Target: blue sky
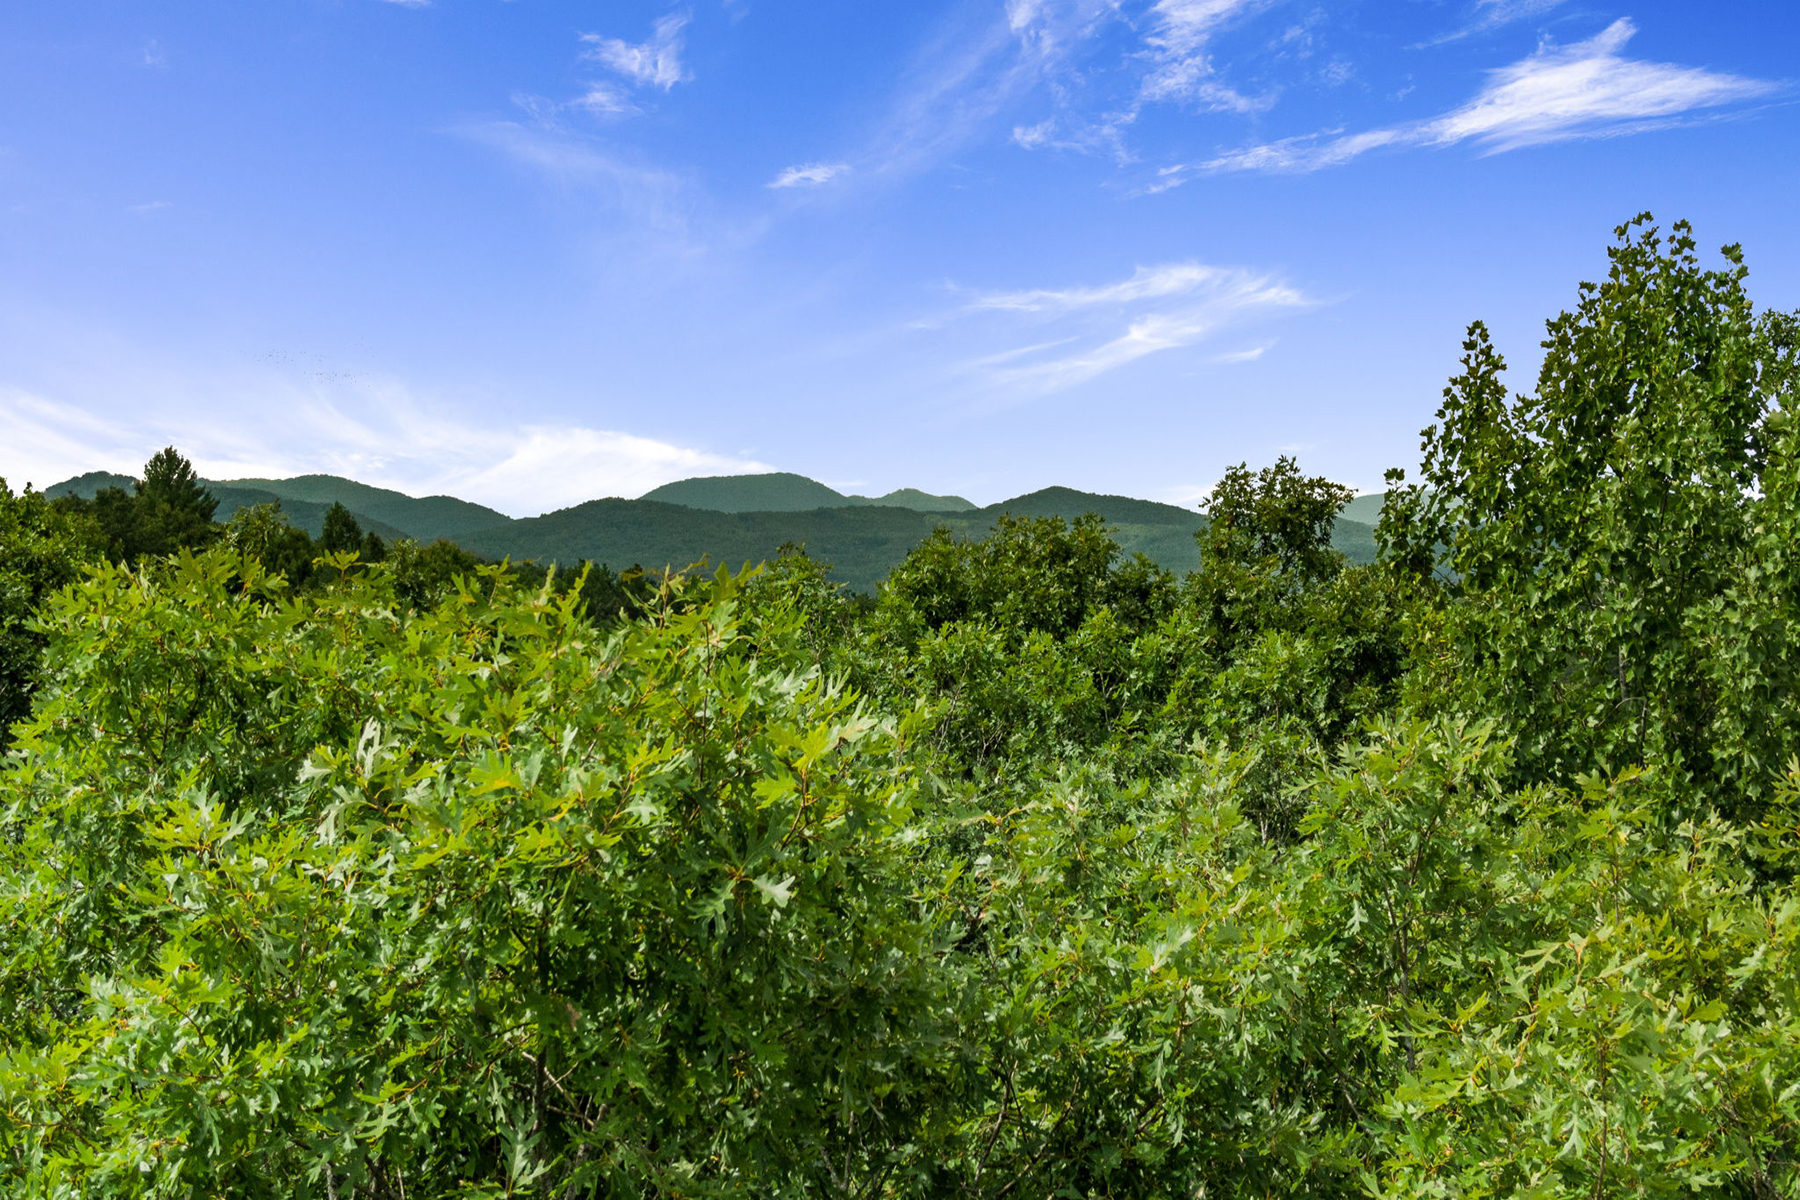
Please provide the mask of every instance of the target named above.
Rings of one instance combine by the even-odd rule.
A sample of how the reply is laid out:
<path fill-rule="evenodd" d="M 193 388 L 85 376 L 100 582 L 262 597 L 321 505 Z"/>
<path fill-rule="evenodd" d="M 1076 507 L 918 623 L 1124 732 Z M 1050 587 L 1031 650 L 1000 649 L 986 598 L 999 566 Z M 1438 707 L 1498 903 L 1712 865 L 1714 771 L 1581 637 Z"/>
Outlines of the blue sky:
<path fill-rule="evenodd" d="M 1053 484 L 1191 503 L 1231 464 L 1294 453 L 1308 470 L 1373 490 L 1387 466 L 1412 464 L 1469 320 L 1485 318 L 1527 388 L 1543 319 L 1574 302 L 1576 283 L 1602 274 L 1612 228 L 1641 210 L 1692 221 L 1704 247 L 1743 242 L 1758 304 L 1800 309 L 1800 4 L 1583 0 L 906 0 L 687 0 L 189 0 L 63 0 L 10 6 L 0 36 L 0 476 L 41 486 L 86 469 L 130 470 L 171 441 L 212 478 L 331 471 L 416 493 L 450 491 L 521 516 L 698 474 L 780 468 L 869 494 L 907 485 L 988 502 Z"/>

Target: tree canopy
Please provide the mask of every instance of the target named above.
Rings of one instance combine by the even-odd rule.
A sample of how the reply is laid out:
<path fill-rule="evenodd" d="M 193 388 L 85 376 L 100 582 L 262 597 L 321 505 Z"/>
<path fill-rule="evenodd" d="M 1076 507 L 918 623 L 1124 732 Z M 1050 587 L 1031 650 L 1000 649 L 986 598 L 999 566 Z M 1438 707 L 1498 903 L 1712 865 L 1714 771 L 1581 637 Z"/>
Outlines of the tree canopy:
<path fill-rule="evenodd" d="M 1438 423 L 1426 431 L 1421 482 L 1395 494 L 1380 531 L 1393 556 L 1416 566 L 1440 558 L 1455 599 L 1444 635 L 1456 658 L 1456 688 L 1472 688 L 1516 730 L 1529 774 L 1542 779 L 1653 761 L 1678 793 L 1732 805 L 1762 803 L 1779 769 L 1800 750 L 1795 724 L 1772 718 L 1794 703 L 1800 648 L 1794 636 L 1800 541 L 1800 436 L 1792 417 L 1800 397 L 1800 324 L 1794 315 L 1753 310 L 1740 249 L 1726 246 L 1724 268 L 1702 268 L 1690 228 L 1679 223 L 1667 238 L 1641 217 L 1618 229 L 1606 282 L 1582 285 L 1578 308 L 1549 322 L 1536 391 L 1510 401 L 1500 378 L 1505 366 L 1481 323 L 1471 327 L 1460 374 L 1446 387 Z"/>

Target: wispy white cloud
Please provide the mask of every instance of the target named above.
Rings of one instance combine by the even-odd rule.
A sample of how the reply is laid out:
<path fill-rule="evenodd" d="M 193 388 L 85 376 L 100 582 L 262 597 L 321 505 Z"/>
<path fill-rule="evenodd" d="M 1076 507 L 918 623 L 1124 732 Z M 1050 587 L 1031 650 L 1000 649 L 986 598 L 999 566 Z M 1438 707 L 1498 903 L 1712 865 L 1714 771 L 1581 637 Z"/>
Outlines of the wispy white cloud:
<path fill-rule="evenodd" d="M 954 5 L 932 36 L 917 48 L 896 82 L 884 114 L 837 163 L 853 165 L 860 181 L 873 186 L 937 166 L 986 133 L 1020 101 L 1035 94 L 1060 95 L 1080 72 L 1084 57 L 1095 49 L 1101 32 L 1121 21 L 1126 0 L 1006 0 L 1001 4 L 972 2 Z M 1058 103 L 1054 116 L 1014 128 L 1013 137 L 1024 148 L 1067 148 L 1090 152 L 1110 152 L 1123 161 L 1129 158 L 1120 133 L 1136 116 L 1129 107 L 1094 115 Z M 813 182 L 804 174 L 793 177 L 796 184 Z M 822 164 L 808 164 L 799 169 L 807 172 Z"/>
<path fill-rule="evenodd" d="M 611 222 L 617 233 L 640 251 L 694 253 L 703 247 L 695 231 L 696 189 L 690 177 L 670 169 L 629 159 L 552 126 L 503 121 L 464 124 L 456 132 L 503 155 L 508 159 L 539 174 L 560 187 L 587 193 L 622 219 Z"/>
<path fill-rule="evenodd" d="M 1445 146 L 1473 138 L 1500 150 L 1609 132 L 1649 119 L 1667 117 L 1763 95 L 1776 89 L 1772 83 L 1691 67 L 1630 60 L 1619 53 L 1636 31 L 1630 19 L 1621 18 L 1593 39 L 1565 48 L 1545 47 L 1523 62 L 1495 72 L 1477 99 L 1427 126 L 1429 142 Z"/>
<path fill-rule="evenodd" d="M 313 472 L 340 474 L 416 495 L 445 493 L 480 502 L 519 517 L 608 496 L 634 496 L 678 478 L 772 470 L 766 463 L 619 431 L 571 425 L 490 426 L 421 401 L 395 381 L 364 378 L 352 385 L 329 390 L 266 376 L 237 382 L 266 400 L 240 421 L 215 411 L 202 419 L 109 418 L 17 389 L 0 386 L 0 473 L 16 490 L 28 481 L 40 487 L 95 469 L 134 475 L 155 450 L 173 443 L 209 478 L 280 477 Z"/>
<path fill-rule="evenodd" d="M 1341 87 L 1356 77 L 1356 70 L 1353 64 L 1346 60 L 1338 59 L 1329 62 L 1316 73 L 1320 83 L 1329 88 Z"/>
<path fill-rule="evenodd" d="M 1569 0 L 1474 0 L 1474 7 L 1462 14 L 1462 24 L 1452 31 L 1419 43 L 1413 49 L 1424 50 L 1494 31 L 1500 27 L 1542 16 L 1562 7 Z"/>
<path fill-rule="evenodd" d="M 1564 4 L 1568 0 L 1476 0 L 1476 10 L 1486 20 L 1496 23 L 1509 22 L 1536 16 Z"/>
<path fill-rule="evenodd" d="M 989 128 L 994 118 L 1035 89 L 1056 84 L 1099 26 L 1114 18 L 1119 0 L 1010 0 L 998 14 L 986 5 L 966 5 L 916 52 L 911 67 L 903 73 L 885 119 L 872 131 L 862 151 L 848 157 L 872 180 L 907 174 L 937 164 Z"/>
<path fill-rule="evenodd" d="M 1218 282 L 1229 270 L 1192 262 L 1182 262 L 1149 267 L 1138 266 L 1128 279 L 1101 286 L 986 293 L 976 298 L 969 306 L 972 310 L 993 310 L 1027 312 L 1064 312 L 1107 305 L 1117 305 L 1187 293 Z"/>
<path fill-rule="evenodd" d="M 689 77 L 680 62 L 681 32 L 689 18 L 686 14 L 672 14 L 657 21 L 655 34 L 648 43 L 634 44 L 592 33 L 578 35 L 587 48 L 579 56 L 584 60 L 599 62 L 624 80 L 595 80 L 585 83 L 585 90 L 572 98 L 559 100 L 528 92 L 514 93 L 512 102 L 529 114 L 536 124 L 547 129 L 560 129 L 563 114 L 576 111 L 595 118 L 619 118 L 638 114 L 644 110 L 634 95 L 634 89 L 647 84 L 667 90 Z"/>
<path fill-rule="evenodd" d="M 433 0 L 384 0 L 384 2 L 402 7 L 413 8 L 418 8 L 429 7 Z"/>
<path fill-rule="evenodd" d="M 1568 0 L 1477 0 L 1476 7 L 1477 15 L 1484 26 L 1493 27 L 1539 16 L 1564 4 Z"/>
<path fill-rule="evenodd" d="M 1045 0 L 1007 0 L 1005 7 L 1009 27 L 1016 33 L 1024 32 L 1039 22 L 1046 8 Z"/>
<path fill-rule="evenodd" d="M 852 168 L 846 163 L 820 163 L 791 166 L 787 168 L 765 186 L 777 189 L 800 187 L 810 187 L 822 185 L 849 172 Z"/>
<path fill-rule="evenodd" d="M 1473 12 L 1460 28 L 1422 44 L 1427 47 L 1441 45 L 1488 32 L 1506 25 L 1544 15 L 1565 4 L 1568 0 L 1476 0 Z"/>
<path fill-rule="evenodd" d="M 1275 343 L 1272 341 L 1236 351 L 1222 353 L 1214 356 L 1211 361 L 1217 364 L 1225 365 L 1252 362 L 1261 359 Z"/>
<path fill-rule="evenodd" d="M 1275 0 L 1097 0 L 1079 5 L 1068 0 L 1012 0 L 1007 9 L 1010 29 L 1021 47 L 1036 50 L 1049 115 L 1013 127 L 1013 142 L 1026 150 L 1052 149 L 1109 156 L 1122 166 L 1137 159 L 1129 135 L 1145 109 L 1156 104 L 1176 104 L 1218 112 L 1249 114 L 1264 111 L 1274 103 L 1274 92 L 1251 93 L 1231 84 L 1219 67 L 1214 45 L 1220 35 L 1275 4 Z M 1121 56 L 1110 55 L 1117 30 L 1124 29 L 1132 46 Z"/>
<path fill-rule="evenodd" d="M 978 295 L 963 309 L 965 316 L 982 313 L 1009 314 L 1041 325 L 1046 322 L 1075 329 L 1070 335 L 988 354 L 968 364 L 968 368 L 1000 388 L 1042 394 L 1075 386 L 1154 354 L 1186 348 L 1244 322 L 1312 305 L 1313 299 L 1269 273 L 1190 262 L 1136 268 L 1128 278 L 1101 285 L 994 292 Z M 1245 361 L 1268 350 L 1266 345 L 1213 359 L 1218 362 Z"/>
<path fill-rule="evenodd" d="M 1007 29 L 1021 51 L 1041 65 L 1054 67 L 1065 63 L 1099 32 L 1119 16 L 1122 0 L 1008 0 L 1006 7 Z"/>
<path fill-rule="evenodd" d="M 595 115 L 619 116 L 638 112 L 638 108 L 623 89 L 609 83 L 600 82 L 590 85 L 586 91 L 569 105 Z"/>
<path fill-rule="evenodd" d="M 486 496 L 503 511 L 530 512 L 542 505 L 546 511 L 606 495 L 634 497 L 671 481 L 702 475 L 761 473 L 776 469 L 763 462 L 720 454 L 617 431 L 561 426 L 533 426 L 507 435 L 499 445 L 505 456 L 488 466 L 471 472 L 450 484 L 469 497 Z"/>
<path fill-rule="evenodd" d="M 1622 17 L 1592 39 L 1566 46 L 1544 45 L 1524 60 L 1491 72 L 1484 87 L 1471 101 L 1437 118 L 1355 133 L 1332 131 L 1244 147 L 1190 168 L 1164 169 L 1176 182 L 1195 172 L 1245 171 L 1308 172 L 1343 164 L 1375 149 L 1393 146 L 1449 147 L 1469 141 L 1493 153 L 1560 141 L 1638 132 L 1689 114 L 1771 94 L 1778 84 L 1701 68 L 1628 59 L 1621 52 L 1636 30 L 1631 20 Z"/>
<path fill-rule="evenodd" d="M 1244 113 L 1258 111 L 1270 105 L 1267 97 L 1248 97 L 1219 78 L 1208 48 L 1217 33 L 1232 22 L 1266 6 L 1267 0 L 1157 0 L 1150 10 L 1151 24 L 1145 42 L 1151 67 L 1141 83 L 1140 97 L 1144 102 L 1195 102 L 1209 109 Z"/>
<path fill-rule="evenodd" d="M 1015 126 L 1011 134 L 1014 143 L 1027 150 L 1049 149 L 1108 155 L 1121 165 L 1134 161 L 1135 155 L 1127 143 L 1126 132 L 1138 117 L 1135 110 L 1126 109 L 1102 114 L 1097 117 L 1083 117 L 1067 110 L 1028 126 Z"/>
<path fill-rule="evenodd" d="M 1297 137 L 1251 146 L 1219 156 L 1201 165 L 1200 170 L 1211 172 L 1231 171 L 1308 172 L 1342 164 L 1374 149 L 1397 144 L 1417 144 L 1426 140 L 1411 129 L 1397 127 L 1347 135 L 1335 133 Z M 1151 190 L 1163 190 L 1191 178 L 1192 169 L 1176 169 Z"/>
<path fill-rule="evenodd" d="M 125 474 L 135 473 L 157 447 L 143 453 L 144 438 L 132 430 L 71 405 L 60 404 L 22 390 L 0 385 L 0 452 L 0 475 L 15 492 L 29 483 L 40 489 L 88 471 L 102 470 Z"/>
<path fill-rule="evenodd" d="M 591 46 L 585 55 L 635 84 L 659 87 L 666 91 L 690 77 L 682 64 L 683 30 L 692 18 L 686 13 L 670 13 L 655 21 L 651 38 L 640 44 L 594 34 L 584 34 L 581 39 Z"/>
<path fill-rule="evenodd" d="M 974 360 L 967 365 L 975 369 L 985 369 L 999 367 L 1042 354 L 1046 351 L 1068 345 L 1078 340 L 1075 335 L 1003 350 Z"/>
<path fill-rule="evenodd" d="M 141 62 L 144 67 L 155 69 L 167 68 L 168 63 L 167 54 L 158 40 L 153 38 L 146 43 L 141 54 Z"/>

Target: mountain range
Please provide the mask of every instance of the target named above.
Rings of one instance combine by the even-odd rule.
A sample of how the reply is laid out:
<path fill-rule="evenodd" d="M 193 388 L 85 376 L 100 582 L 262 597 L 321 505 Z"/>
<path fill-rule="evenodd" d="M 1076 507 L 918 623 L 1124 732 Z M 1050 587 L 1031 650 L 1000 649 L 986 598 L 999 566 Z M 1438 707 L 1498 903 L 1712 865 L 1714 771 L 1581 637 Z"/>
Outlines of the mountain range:
<path fill-rule="evenodd" d="M 966 539 L 984 535 L 1002 515 L 1073 518 L 1092 512 L 1107 522 L 1125 553 L 1139 552 L 1179 574 L 1194 569 L 1199 554 L 1193 537 L 1207 522 L 1192 509 L 1152 501 L 1052 487 L 983 507 L 964 499 L 904 488 L 876 498 L 847 495 L 801 475 L 771 474 L 691 478 L 659 487 L 638 500 L 599 499 L 530 518 L 514 519 L 488 507 L 449 496 L 416 497 L 331 475 L 203 481 L 219 503 L 216 519 L 224 521 L 244 506 L 278 501 L 290 521 L 317 537 L 331 503 L 343 503 L 364 527 L 390 540 L 409 537 L 425 542 L 447 538 L 482 556 L 572 563 L 584 559 L 615 567 L 683 567 L 703 560 L 733 566 L 772 559 L 786 543 L 804 546 L 813 558 L 832 564 L 834 577 L 858 591 L 871 591 L 904 555 L 940 525 Z M 1332 543 L 1355 562 L 1374 558 L 1373 523 L 1379 516 L 1381 496 L 1358 497 L 1335 524 Z M 46 495 L 92 495 L 104 487 L 132 488 L 132 478 L 93 471 L 46 489 Z"/>

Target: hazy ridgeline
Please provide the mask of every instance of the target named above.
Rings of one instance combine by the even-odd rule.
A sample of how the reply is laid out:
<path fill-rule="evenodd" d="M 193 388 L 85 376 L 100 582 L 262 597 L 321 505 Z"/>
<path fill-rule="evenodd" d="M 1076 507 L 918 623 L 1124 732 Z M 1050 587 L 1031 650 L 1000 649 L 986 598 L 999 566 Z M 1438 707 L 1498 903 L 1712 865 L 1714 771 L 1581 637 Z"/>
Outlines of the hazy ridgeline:
<path fill-rule="evenodd" d="M 1643 220 L 1620 229 L 1610 276 L 1550 324 L 1536 388 L 1515 397 L 1479 324 L 1426 436 L 1419 480 L 1394 474 L 1366 553 L 1344 554 L 1346 491 L 1285 461 L 1227 474 L 1200 520 L 1109 497 L 1083 517 L 1056 488 L 991 510 L 921 493 L 816 505 L 812 481 L 776 476 L 793 505 L 755 511 L 711 482 L 514 523 L 446 496 L 420 501 L 327 478 L 206 484 L 171 450 L 136 480 L 74 480 L 59 498 L 0 489 L 0 714 L 15 722 L 0 786 L 0 1169 L 7 1195 L 157 1197 L 741 1196 L 1000 1197 L 1795 1195 L 1800 1188 L 1800 427 L 1794 423 L 1800 319 L 1750 305 L 1737 252 L 1706 270 L 1684 226 L 1665 239 Z M 720 562 L 798 529 L 760 570 L 661 574 L 703 553 Z M 543 566 L 484 564 L 507 537 Z M 660 569 L 549 571 L 551 557 Z M 605 537 L 682 554 L 588 553 Z"/>

